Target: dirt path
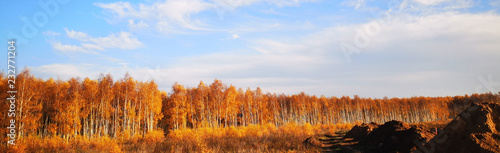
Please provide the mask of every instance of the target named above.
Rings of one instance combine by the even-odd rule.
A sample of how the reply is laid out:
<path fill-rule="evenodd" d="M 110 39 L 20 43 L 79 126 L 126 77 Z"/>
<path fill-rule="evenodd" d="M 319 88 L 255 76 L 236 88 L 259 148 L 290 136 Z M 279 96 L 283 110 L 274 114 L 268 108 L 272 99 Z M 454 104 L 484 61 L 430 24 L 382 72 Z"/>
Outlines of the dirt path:
<path fill-rule="evenodd" d="M 328 135 L 323 135 L 318 139 L 321 144 L 322 147 L 321 152 L 332 152 L 334 151 L 332 147 L 341 142 L 341 140 L 343 136 L 335 135 L 334 136 Z"/>
<path fill-rule="evenodd" d="M 347 133 L 345 132 L 338 132 L 340 133 L 336 133 L 333 135 L 322 135 L 318 137 L 318 140 L 321 144 L 321 152 L 329 153 L 332 152 L 338 153 L 351 152 L 357 152 L 350 147 L 350 146 L 357 143 L 357 142 L 350 140 L 343 139 L 343 136 Z"/>

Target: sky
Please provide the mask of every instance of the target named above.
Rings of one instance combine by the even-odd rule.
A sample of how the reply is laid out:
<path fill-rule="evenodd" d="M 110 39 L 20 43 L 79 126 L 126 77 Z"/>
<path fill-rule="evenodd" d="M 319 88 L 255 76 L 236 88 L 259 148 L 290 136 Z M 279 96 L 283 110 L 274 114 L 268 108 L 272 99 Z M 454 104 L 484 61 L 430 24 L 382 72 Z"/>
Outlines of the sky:
<path fill-rule="evenodd" d="M 225 84 L 243 88 L 261 88 L 264 92 L 294 94 L 302 92 L 319 96 L 354 96 L 378 98 L 386 97 L 449 96 L 500 91 L 500 0 L 392 0 L 386 1 L 368 0 L 169 0 L 122 1 L 112 0 L 101 1 L 50 0 L 37 1 L 7 1 L 2 3 L 0 23 L 0 37 L 6 52 L 8 40 L 16 39 L 16 65 L 19 73 L 23 68 L 29 68 L 34 76 L 44 79 L 53 78 L 65 80 L 74 77 L 97 79 L 101 73 L 110 73 L 116 81 L 128 73 L 138 81 L 154 80 L 161 90 L 170 91 L 173 84 L 177 82 L 188 87 L 196 87 L 200 81 L 210 84 L 215 79 L 220 79 Z M 0 65 L 4 73 L 7 68 L 7 54 L 0 54 L 0 59 L 5 59 Z"/>

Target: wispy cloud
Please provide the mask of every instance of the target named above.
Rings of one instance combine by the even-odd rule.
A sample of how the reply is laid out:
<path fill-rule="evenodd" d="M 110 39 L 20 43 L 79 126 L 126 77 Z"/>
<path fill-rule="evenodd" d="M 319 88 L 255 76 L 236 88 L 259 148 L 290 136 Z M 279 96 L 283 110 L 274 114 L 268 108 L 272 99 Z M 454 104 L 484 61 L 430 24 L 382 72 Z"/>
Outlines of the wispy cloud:
<path fill-rule="evenodd" d="M 143 21 L 142 20 L 136 23 L 135 23 L 133 19 L 129 19 L 128 24 L 129 22 L 128 27 L 133 30 L 137 30 L 144 29 L 150 27 L 149 24 L 148 24 Z"/>
<path fill-rule="evenodd" d="M 291 39 L 275 40 L 265 39 L 256 39 L 250 46 L 255 53 L 249 54 L 213 54 L 183 59 L 166 72 L 175 80 L 179 80 L 187 84 L 195 82 L 200 79 L 224 77 L 224 80 L 231 80 L 234 84 L 262 86 L 264 90 L 275 89 L 283 91 L 289 86 L 294 86 L 299 89 L 314 93 L 330 94 L 358 94 L 370 96 L 383 95 L 395 96 L 400 95 L 410 96 L 419 95 L 447 95 L 461 90 L 464 94 L 473 90 L 475 86 L 475 79 L 467 80 L 472 74 L 493 73 L 500 73 L 494 66 L 500 64 L 498 61 L 492 63 L 493 59 L 500 56 L 500 52 L 494 50 L 500 46 L 495 40 L 500 40 L 500 34 L 495 27 L 500 26 L 500 16 L 492 13 L 473 14 L 450 12 L 423 16 L 405 14 L 396 18 L 377 35 L 371 37 L 372 43 L 359 54 L 354 56 L 355 61 L 347 65 L 338 46 L 343 39 L 350 39 L 354 37 L 355 31 L 350 32 L 351 25 L 329 27 L 313 33 Z M 265 84 L 270 78 L 283 81 L 273 84 Z M 369 23 L 363 23 L 354 26 L 363 27 Z"/>
<path fill-rule="evenodd" d="M 425 5 L 437 5 L 444 2 L 451 1 L 453 0 L 415 0 L 415 2 Z"/>
<path fill-rule="evenodd" d="M 287 6 L 297 6 L 301 3 L 308 2 L 313 2 L 317 0 L 210 0 L 213 1 L 215 5 L 222 6 L 223 6 L 235 8 L 246 6 L 261 2 L 276 5 L 280 7 Z"/>
<path fill-rule="evenodd" d="M 136 19 L 141 20 L 144 24 L 144 25 L 148 23 L 144 21 L 150 22 L 155 26 L 158 31 L 166 33 L 170 32 L 174 28 L 183 28 L 191 30 L 206 30 L 208 29 L 202 28 L 201 23 L 197 21 L 192 19 L 191 16 L 197 13 L 208 9 L 214 6 L 209 3 L 199 0 L 168 0 L 163 2 L 157 2 L 152 5 L 139 4 L 138 6 L 134 6 L 128 2 L 104 3 L 95 3 L 95 5 L 104 9 L 113 14 L 115 18 L 122 19 L 128 19 L 130 25 L 130 19 Z"/>
<path fill-rule="evenodd" d="M 391 22 L 386 24 L 377 35 L 370 35 L 371 43 L 358 54 L 353 55 L 353 62 L 347 64 L 338 45 L 342 41 L 355 39 L 356 30 L 352 27 L 359 27 L 363 29 L 374 21 L 350 25 L 339 25 L 327 27 L 308 34 L 291 38 L 261 38 L 251 39 L 245 52 L 221 52 L 178 58 L 172 64 L 166 65 L 159 63 L 157 67 L 130 67 L 126 64 L 117 67 L 89 65 L 85 66 L 68 65 L 64 68 L 79 70 L 71 73 L 96 76 L 101 72 L 111 72 L 115 77 L 119 77 L 128 71 L 136 78 L 145 80 L 155 78 L 163 79 L 157 82 L 164 90 L 168 90 L 172 83 L 176 81 L 189 86 L 194 86 L 201 80 L 209 82 L 216 78 L 243 87 L 262 87 L 264 91 L 283 92 L 290 94 L 300 91 L 311 93 L 330 95 L 351 95 L 356 94 L 376 97 L 382 95 L 392 96 L 439 95 L 473 92 L 476 84 L 476 74 L 491 73 L 500 73 L 497 68 L 500 63 L 496 58 L 500 57 L 500 53 L 495 49 L 500 47 L 497 42 L 500 38 L 500 31 L 496 30 L 500 25 L 500 15 L 491 12 L 474 14 L 450 11 L 431 14 L 418 15 L 406 13 L 394 17 Z M 84 33 L 68 30 L 66 35 L 75 39 L 79 38 L 96 47 L 107 47 L 92 40 L 97 40 L 111 44 L 115 44 L 103 39 L 97 39 Z M 63 65 L 47 65 L 33 68 L 47 74 L 60 75 L 57 68 Z M 91 48 L 83 45 L 79 46 L 62 46 L 75 50 Z M 123 61 L 111 58 L 107 61 L 118 63 Z"/>
<path fill-rule="evenodd" d="M 419 11 L 426 11 L 439 12 L 454 11 L 462 9 L 464 9 L 472 7 L 478 3 L 472 0 L 417 0 L 415 1 L 411 1 L 414 2 L 409 4 L 412 4 L 412 9 Z"/>
<path fill-rule="evenodd" d="M 104 9 L 111 14 L 111 20 L 119 20 L 124 19 L 129 22 L 129 27 L 134 28 L 138 27 L 150 26 L 155 27 L 156 31 L 166 34 L 177 33 L 185 33 L 189 31 L 208 31 L 221 30 L 219 29 L 214 29 L 211 25 L 207 25 L 202 19 L 193 17 L 202 12 L 210 11 L 214 11 L 221 15 L 228 10 L 233 10 L 237 8 L 259 3 L 266 3 L 278 6 L 297 6 L 301 3 L 306 2 L 311 2 L 316 0 L 213 0 L 209 1 L 197 0 L 166 0 L 162 2 L 156 2 L 150 5 L 142 4 L 134 5 L 128 2 L 102 3 L 95 3 L 95 5 Z M 139 23 L 135 24 L 134 20 L 139 20 Z"/>
<path fill-rule="evenodd" d="M 125 50 L 135 49 L 141 47 L 142 43 L 130 33 L 126 32 L 112 33 L 105 37 L 94 37 L 90 36 L 86 33 L 72 30 L 65 29 L 67 37 L 71 39 L 77 40 L 81 45 L 75 45 L 63 44 L 59 41 L 55 41 L 51 42 L 53 49 L 64 52 L 75 52 L 92 53 L 96 53 L 96 51 L 102 51 L 106 49 L 113 49 L 115 48 Z"/>
<path fill-rule="evenodd" d="M 52 31 L 46 31 L 42 33 L 43 35 L 48 36 L 57 36 L 62 34 L 60 33 L 59 33 Z"/>
<path fill-rule="evenodd" d="M 87 49 L 87 47 L 77 46 L 73 45 L 61 44 L 61 42 L 54 42 L 56 43 L 52 43 L 52 45 L 53 49 L 64 52 L 77 52 L 90 53 L 94 53 L 96 52 Z"/>
<path fill-rule="evenodd" d="M 347 1 L 343 1 L 341 4 L 341 5 L 353 7 L 356 9 L 358 9 L 366 5 L 366 1 L 364 0 L 345 0 Z"/>
<path fill-rule="evenodd" d="M 89 35 L 88 37 L 87 33 L 75 31 L 73 30 L 68 30 L 67 28 L 63 29 L 65 30 L 66 34 L 69 38 L 74 39 L 81 41 L 84 41 L 85 42 L 89 40 Z"/>
<path fill-rule="evenodd" d="M 128 71 L 137 80 L 160 79 L 157 83 L 164 90 L 168 90 L 174 81 L 193 87 L 201 80 L 209 82 L 216 78 L 243 88 L 260 86 L 265 91 L 291 94 L 302 91 L 318 95 L 349 95 L 358 94 L 362 96 L 380 97 L 387 96 L 413 96 L 417 95 L 434 96 L 471 93 L 476 88 L 478 75 L 491 74 L 500 74 L 498 67 L 500 54 L 498 50 L 500 37 L 500 16 L 496 11 L 470 12 L 465 9 L 475 5 L 474 1 L 466 0 L 411 1 L 405 0 L 401 5 L 404 9 L 399 12 L 393 8 L 383 10 L 375 7 L 386 4 L 363 0 L 350 0 L 343 2 L 342 6 L 355 8 L 360 17 L 370 18 L 370 10 L 377 10 L 383 17 L 372 20 L 329 19 L 320 21 L 309 18 L 293 18 L 296 14 L 287 14 L 289 10 L 278 7 L 296 7 L 308 0 L 166 0 L 145 4 L 122 2 L 93 4 L 105 10 L 112 23 L 125 23 L 119 28 L 129 28 L 129 32 L 104 33 L 98 36 L 89 32 L 66 29 L 60 35 L 66 39 L 50 41 L 55 50 L 66 52 L 93 53 L 101 56 L 87 55 L 95 61 L 67 61 L 70 63 L 56 63 L 33 67 L 34 72 L 43 76 L 69 78 L 77 75 L 82 76 L 97 77 L 99 73 L 110 73 L 117 79 Z M 365 34 L 370 42 L 357 54 L 353 54 L 351 63 L 347 63 L 339 46 L 342 41 L 353 42 L 359 32 Z M 142 30 L 149 30 L 165 34 L 186 32 L 217 33 L 213 35 L 199 37 L 195 36 L 150 37 L 137 33 Z M 119 49 L 123 50 L 136 49 L 143 44 L 132 34 L 137 34 L 141 40 L 148 40 L 147 53 L 125 54 L 114 52 L 105 54 L 100 51 Z M 264 4 L 255 10 L 268 10 L 267 6 L 272 6 L 271 10 L 289 15 L 279 15 L 244 9 L 239 12 L 238 8 Z M 232 11 L 238 15 L 227 17 L 227 21 L 213 22 L 220 13 L 226 11 Z M 320 9 L 309 12 L 303 12 L 321 16 L 332 16 L 332 12 L 326 13 Z M 190 43 L 189 47 L 178 47 L 176 42 Z M 379 29 L 369 26 L 379 24 Z M 64 68 L 67 74 L 59 71 Z M 343 9 L 340 13 L 352 9 Z M 392 15 L 384 18 L 387 13 Z M 346 17 L 351 17 L 348 11 Z M 47 36 L 54 35 L 48 32 Z"/>
<path fill-rule="evenodd" d="M 43 77 L 50 77 L 55 78 L 59 77 L 61 79 L 68 79 L 72 77 L 83 76 L 87 76 L 90 74 L 83 71 L 82 71 L 81 67 L 76 66 L 72 64 L 47 64 L 49 65 L 44 65 L 37 67 L 32 67 L 31 70 L 36 74 Z"/>

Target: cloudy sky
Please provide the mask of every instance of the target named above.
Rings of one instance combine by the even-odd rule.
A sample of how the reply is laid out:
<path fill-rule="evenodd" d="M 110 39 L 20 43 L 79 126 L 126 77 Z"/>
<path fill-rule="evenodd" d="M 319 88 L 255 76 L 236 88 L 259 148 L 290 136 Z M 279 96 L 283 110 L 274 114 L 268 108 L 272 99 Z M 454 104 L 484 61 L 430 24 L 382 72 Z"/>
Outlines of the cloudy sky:
<path fill-rule="evenodd" d="M 179 0 L 112 1 L 41 0 L 36 3 L 29 1 L 6 1 L 2 3 L 0 23 L 0 37 L 7 52 L 7 40 L 15 38 L 17 42 L 17 68 L 29 67 L 35 76 L 46 79 L 51 77 L 65 80 L 74 77 L 97 79 L 100 73 L 111 73 L 115 79 L 122 78 L 127 71 L 138 80 L 145 81 L 154 79 L 162 90 L 169 91 L 175 81 L 193 88 L 201 81 L 211 83 L 215 78 L 244 89 L 260 87 L 267 92 L 293 94 L 303 91 L 311 95 L 339 96 L 384 97 L 441 96 L 470 94 L 476 92 L 500 91 L 500 0 L 391 0 L 387 1 L 363 0 Z M 7 69 L 6 54 L 0 54 L 2 71 Z"/>

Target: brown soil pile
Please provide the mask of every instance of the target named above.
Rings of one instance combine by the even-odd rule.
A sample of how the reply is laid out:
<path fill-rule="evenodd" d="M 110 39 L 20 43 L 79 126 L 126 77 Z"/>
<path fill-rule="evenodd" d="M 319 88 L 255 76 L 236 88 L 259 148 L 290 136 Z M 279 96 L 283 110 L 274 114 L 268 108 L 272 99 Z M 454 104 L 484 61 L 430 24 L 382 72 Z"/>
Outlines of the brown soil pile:
<path fill-rule="evenodd" d="M 306 148 L 320 148 L 322 147 L 322 143 L 317 139 L 314 137 L 311 137 L 307 138 L 307 139 L 303 141 L 303 145 L 304 144 Z"/>
<path fill-rule="evenodd" d="M 439 132 L 437 136 L 436 136 L 422 147 L 418 152 L 432 152 L 455 153 L 467 153 L 471 152 L 480 153 L 491 153 L 500 152 L 500 104 L 492 103 L 480 103 L 478 104 L 473 104 L 461 113 L 444 128 L 444 130 Z"/>
<path fill-rule="evenodd" d="M 365 137 L 374 130 L 378 128 L 379 126 L 379 124 L 372 122 L 368 124 L 364 123 L 363 124 L 354 126 L 343 138 L 346 139 L 351 139 L 355 141 L 361 140 L 360 139 Z"/>
<path fill-rule="evenodd" d="M 374 148 L 369 151 L 378 152 L 409 152 L 417 150 L 417 143 L 414 141 L 422 142 L 426 142 L 431 139 L 435 135 L 430 131 L 418 126 L 411 126 L 406 123 L 398 121 L 393 121 L 386 122 L 386 123 L 380 126 L 372 132 L 365 137 L 360 139 L 359 145 L 367 146 L 371 146 Z"/>

